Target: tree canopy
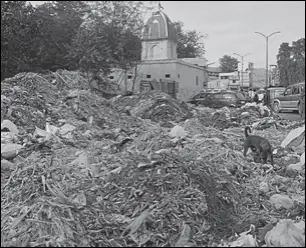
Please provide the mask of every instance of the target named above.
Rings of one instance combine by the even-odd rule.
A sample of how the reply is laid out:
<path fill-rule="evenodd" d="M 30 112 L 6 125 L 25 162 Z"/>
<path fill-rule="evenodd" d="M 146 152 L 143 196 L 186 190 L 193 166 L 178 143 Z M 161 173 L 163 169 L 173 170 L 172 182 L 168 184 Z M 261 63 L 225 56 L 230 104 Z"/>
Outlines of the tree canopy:
<path fill-rule="evenodd" d="M 203 39 L 204 41 L 205 36 L 195 30 L 191 30 L 187 31 L 183 30 L 183 28 L 184 24 L 182 22 L 178 21 L 179 22 L 174 22 L 173 25 L 177 43 L 177 52 L 178 58 L 194 58 L 203 56 L 205 53 L 205 49 Z"/>
<path fill-rule="evenodd" d="M 67 69 L 73 70 L 78 69 L 94 72 L 100 71 L 107 74 L 112 66 L 126 70 L 132 67 L 141 60 L 141 31 L 144 25 L 143 15 L 148 9 L 142 1 L 52 1 L 33 7 L 28 1 L 1 1 L 1 79 L 11 76 L 19 72 L 24 71 Z M 191 58 L 201 56 L 205 53 L 203 40 L 204 36 L 194 30 L 183 30 L 183 22 L 175 22 L 174 26 L 178 44 L 177 51 L 179 58 Z"/>
<path fill-rule="evenodd" d="M 295 83 L 305 81 L 305 38 L 301 38 L 296 41 L 293 41 L 291 46 L 289 43 L 285 42 L 281 44 L 278 53 L 277 58 L 277 62 L 280 74 L 280 81 L 281 85 L 286 86 Z"/>
<path fill-rule="evenodd" d="M 229 72 L 233 72 L 238 70 L 238 64 L 239 62 L 237 58 L 232 57 L 228 55 L 224 55 L 223 57 L 219 59 L 220 67 L 222 71 L 222 72 L 226 73 Z"/>

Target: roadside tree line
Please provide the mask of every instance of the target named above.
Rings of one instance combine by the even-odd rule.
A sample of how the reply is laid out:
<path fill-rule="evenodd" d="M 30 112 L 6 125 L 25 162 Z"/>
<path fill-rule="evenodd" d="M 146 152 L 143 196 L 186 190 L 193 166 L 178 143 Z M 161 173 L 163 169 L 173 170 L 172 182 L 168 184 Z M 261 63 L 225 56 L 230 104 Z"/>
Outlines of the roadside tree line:
<path fill-rule="evenodd" d="M 139 63 L 141 54 L 141 35 L 144 24 L 143 15 L 153 9 L 146 6 L 144 1 L 50 1 L 35 7 L 26 1 L 1 1 L 1 80 L 23 71 L 34 71 L 49 70 L 53 71 L 58 69 L 79 70 L 89 72 L 93 75 L 101 72 L 107 74 L 111 68 L 119 68 L 126 70 Z M 196 57 L 205 53 L 203 40 L 204 36 L 195 30 L 183 30 L 183 22 L 173 22 L 178 46 L 178 57 Z"/>

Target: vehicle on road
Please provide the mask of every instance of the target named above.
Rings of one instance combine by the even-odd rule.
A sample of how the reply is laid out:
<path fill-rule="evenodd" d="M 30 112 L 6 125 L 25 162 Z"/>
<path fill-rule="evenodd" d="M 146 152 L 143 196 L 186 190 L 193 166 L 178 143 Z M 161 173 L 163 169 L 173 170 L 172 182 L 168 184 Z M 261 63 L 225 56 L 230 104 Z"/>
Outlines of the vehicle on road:
<path fill-rule="evenodd" d="M 199 106 L 204 106 L 213 108 L 232 107 L 239 107 L 243 106 L 246 102 L 246 99 L 242 93 L 238 92 L 230 91 L 228 91 L 224 92 L 212 93 L 198 103 Z"/>
<path fill-rule="evenodd" d="M 284 87 L 271 87 L 266 90 L 266 93 L 268 97 L 268 102 L 267 106 L 270 108 L 274 107 L 273 106 L 274 99 L 275 99 L 280 96 L 283 95 L 284 92 L 286 88 Z"/>
<path fill-rule="evenodd" d="M 304 89 L 305 87 L 305 82 L 295 84 L 291 85 L 286 88 L 283 94 L 277 97 L 273 100 L 273 106 L 272 108 L 274 112 L 278 113 L 282 111 L 296 111 L 300 113 L 302 112 L 302 107 L 300 101 L 300 95 Z"/>
<path fill-rule="evenodd" d="M 187 103 L 189 103 L 193 104 L 198 105 L 198 104 L 200 101 L 205 99 L 208 95 L 213 94 L 211 93 L 205 92 L 201 92 L 197 94 L 187 101 Z"/>
<path fill-rule="evenodd" d="M 216 89 L 208 88 L 210 89 L 203 89 L 202 92 L 210 93 L 225 92 L 229 90 L 226 89 L 218 89 L 220 88 Z"/>

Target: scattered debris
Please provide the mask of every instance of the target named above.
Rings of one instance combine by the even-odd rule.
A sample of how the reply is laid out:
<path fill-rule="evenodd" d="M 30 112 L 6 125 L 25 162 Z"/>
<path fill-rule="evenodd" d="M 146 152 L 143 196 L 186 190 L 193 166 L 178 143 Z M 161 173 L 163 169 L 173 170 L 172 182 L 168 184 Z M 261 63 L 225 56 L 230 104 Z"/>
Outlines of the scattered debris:
<path fill-rule="evenodd" d="M 288 209 L 292 208 L 294 205 L 291 199 L 287 196 L 278 194 L 275 194 L 270 197 L 270 201 L 277 206 L 280 205 L 280 206 L 285 208 Z"/>
<path fill-rule="evenodd" d="M 305 245 L 305 234 L 302 230 L 297 227 L 291 219 L 281 219 L 273 229 L 268 232 L 267 233 L 265 237 L 265 243 L 266 243 L 268 247 L 304 247 Z"/>
<path fill-rule="evenodd" d="M 273 233 L 273 223 L 286 218 L 305 218 L 305 170 L 292 170 L 294 164 L 305 165 L 305 154 L 302 150 L 303 141 L 297 142 L 298 135 L 284 141 L 292 129 L 306 125 L 302 122 L 287 122 L 276 117 L 264 107 L 251 104 L 239 109 L 224 108 L 219 110 L 190 106 L 180 102 L 163 93 L 152 91 L 137 95 L 116 96 L 108 100 L 90 89 L 86 80 L 81 73 L 61 70 L 48 74 L 22 73 L 1 82 L 1 122 L 6 124 L 1 126 L 1 192 L 2 246 L 90 246 L 111 247 L 154 246 L 158 247 L 173 246 L 252 246 L 281 244 L 282 238 Z M 252 126 L 256 134 L 268 138 L 274 149 L 275 167 L 254 163 L 255 153 L 251 153 L 245 158 L 241 152 L 244 139 L 244 125 Z M 296 240 L 290 243 L 298 244 Z"/>

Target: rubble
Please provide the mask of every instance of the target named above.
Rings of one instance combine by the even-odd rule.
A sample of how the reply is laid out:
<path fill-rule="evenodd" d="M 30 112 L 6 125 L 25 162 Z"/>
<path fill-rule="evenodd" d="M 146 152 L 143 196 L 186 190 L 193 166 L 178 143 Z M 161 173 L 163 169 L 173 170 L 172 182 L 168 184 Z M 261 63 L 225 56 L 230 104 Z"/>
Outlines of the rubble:
<path fill-rule="evenodd" d="M 3 120 L 1 124 L 1 132 L 5 130 L 6 129 L 11 133 L 17 135 L 19 131 L 17 127 L 14 123 L 9 120 Z"/>
<path fill-rule="evenodd" d="M 221 109 L 217 111 L 206 108 L 193 108 L 174 99 L 164 93 L 152 92 L 129 96 L 119 96 L 107 100 L 88 88 L 85 78 L 80 73 L 61 70 L 52 74 L 42 75 L 30 73 L 18 75 L 1 83 L 1 100 L 6 104 L 1 110 L 1 121 L 8 120 L 16 124 L 18 132 L 4 129 L 1 133 L 1 145 L 13 147 L 1 158 L 1 196 L 2 246 L 101 246 L 105 247 L 122 246 L 129 247 L 136 246 L 217 246 L 223 244 L 229 246 L 258 246 L 258 235 L 266 236 L 261 231 L 266 225 L 288 217 L 303 218 L 305 214 L 305 174 L 302 169 L 291 174 L 290 165 L 298 162 L 305 163 L 305 154 L 301 156 L 297 151 L 298 143 L 289 141 L 290 146 L 281 147 L 282 143 L 293 128 L 292 123 L 279 124 L 281 120 L 276 119 L 271 115 L 266 117 L 265 109 L 253 105 L 240 109 Z M 243 157 L 244 126 L 258 122 L 253 133 L 268 138 L 274 149 L 276 167 L 254 163 L 253 152 Z M 267 239 L 261 237 L 261 243 L 274 244 L 281 239 L 270 232 Z M 275 125 L 267 126 L 259 121 L 273 120 Z M 19 99 L 15 96 L 24 91 L 28 94 Z M 24 112 L 16 114 L 17 107 Z"/>
<path fill-rule="evenodd" d="M 1 144 L 1 157 L 5 158 L 6 159 L 11 159 L 17 156 L 20 151 L 23 147 L 22 145 L 17 144 L 13 144 L 7 143 L 9 144 Z"/>
<path fill-rule="evenodd" d="M 271 202 L 276 205 L 279 205 L 287 209 L 289 209 L 293 207 L 293 203 L 291 199 L 287 196 L 278 194 L 275 194 L 271 196 L 270 199 Z"/>
<path fill-rule="evenodd" d="M 290 219 L 281 219 L 274 228 L 267 233 L 265 237 L 265 241 L 268 247 L 304 247 L 305 245 L 305 235 L 302 230 L 295 226 L 294 222 Z"/>
<path fill-rule="evenodd" d="M 304 125 L 301 127 L 295 128 L 295 129 L 291 131 L 283 141 L 281 144 L 281 146 L 285 148 L 289 148 L 293 146 L 297 147 L 298 146 L 303 142 L 305 143 L 305 125 Z"/>
<path fill-rule="evenodd" d="M 186 104 L 180 103 L 165 93 L 156 91 L 150 91 L 140 95 L 124 96 L 117 97 L 111 101 L 120 109 L 124 109 L 128 106 L 129 110 L 133 116 L 140 117 L 144 119 L 149 119 L 156 122 L 165 121 L 163 122 L 172 121 L 177 122 L 188 118 L 192 116 L 191 110 Z"/>

